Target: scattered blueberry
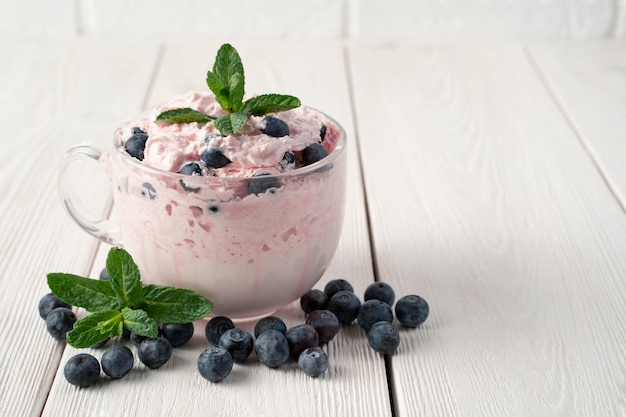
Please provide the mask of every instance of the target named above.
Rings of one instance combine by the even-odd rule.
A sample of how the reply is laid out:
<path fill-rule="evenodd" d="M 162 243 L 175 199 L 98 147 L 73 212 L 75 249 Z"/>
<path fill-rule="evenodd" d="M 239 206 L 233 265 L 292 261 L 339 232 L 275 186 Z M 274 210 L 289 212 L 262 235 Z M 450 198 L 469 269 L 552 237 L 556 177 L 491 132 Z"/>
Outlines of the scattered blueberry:
<path fill-rule="evenodd" d="M 134 357 L 132 351 L 127 347 L 123 345 L 114 345 L 106 350 L 103 354 L 101 359 L 102 371 L 111 378 L 116 379 L 124 377 L 131 371 L 134 363 Z"/>
<path fill-rule="evenodd" d="M 320 141 L 324 141 L 327 131 L 327 126 L 324 124 L 323 123 L 320 129 Z"/>
<path fill-rule="evenodd" d="M 63 307 L 69 309 L 71 309 L 72 306 L 66 303 L 61 300 L 53 293 L 48 293 L 41 298 L 38 305 L 38 309 L 40 317 L 45 320 L 49 313 L 56 308 Z"/>
<path fill-rule="evenodd" d="M 205 335 L 208 341 L 214 346 L 218 346 L 221 335 L 226 331 L 235 327 L 234 324 L 230 318 L 223 316 L 215 316 L 208 321 L 205 328 Z"/>
<path fill-rule="evenodd" d="M 271 368 L 275 368 L 280 366 L 288 360 L 290 352 L 288 342 L 285 335 L 276 330 L 267 330 L 259 335 L 254 346 L 254 349 L 259 360 L 262 364 Z"/>
<path fill-rule="evenodd" d="M 86 387 L 98 382 L 100 375 L 100 364 L 94 356 L 86 353 L 80 353 L 70 358 L 66 363 L 64 367 L 64 375 L 67 381 L 72 384 L 77 386 Z"/>
<path fill-rule="evenodd" d="M 99 342 L 98 342 L 91 346 L 92 349 L 100 349 L 107 345 L 110 339 L 111 338 L 108 338 Z"/>
<path fill-rule="evenodd" d="M 154 200 L 156 197 L 156 190 L 153 185 L 150 185 L 152 184 L 145 182 L 147 183 L 143 183 L 141 188 L 140 193 L 143 198 L 147 197 L 151 200 Z"/>
<path fill-rule="evenodd" d="M 319 336 L 315 328 L 308 324 L 300 324 L 288 329 L 285 335 L 288 342 L 290 353 L 293 358 L 298 359 L 299 356 L 306 348 L 319 346 Z"/>
<path fill-rule="evenodd" d="M 138 347 L 138 356 L 141 362 L 149 368 L 154 369 L 158 368 L 165 364 L 170 358 L 172 354 L 172 346 L 166 338 L 162 337 L 158 337 L 156 338 L 150 338 L 143 341 Z"/>
<path fill-rule="evenodd" d="M 179 172 L 182 174 L 187 175 L 202 175 L 202 170 L 199 164 L 195 162 L 190 162 L 182 167 Z"/>
<path fill-rule="evenodd" d="M 273 316 L 268 316 L 263 318 L 262 318 L 257 322 L 255 326 L 254 331 L 255 338 L 258 338 L 261 333 L 268 330 L 276 330 L 284 334 L 285 334 L 287 330 L 285 322 L 281 319 L 277 317 Z"/>
<path fill-rule="evenodd" d="M 131 342 L 135 347 L 139 347 L 143 341 L 147 340 L 148 338 L 147 336 L 143 336 L 133 332 L 131 332 L 129 336 L 129 338 Z"/>
<path fill-rule="evenodd" d="M 364 295 L 364 301 L 367 301 L 371 299 L 377 299 L 382 301 L 386 303 L 390 306 L 392 306 L 395 300 L 395 293 L 391 286 L 384 282 L 376 282 L 369 285 L 366 289 Z"/>
<path fill-rule="evenodd" d="M 48 331 L 52 336 L 54 338 L 58 340 L 66 340 L 66 333 L 72 329 L 77 318 L 73 311 L 65 307 L 58 307 L 49 312 L 46 318 L 46 327 Z"/>
<path fill-rule="evenodd" d="M 301 156 L 302 158 L 302 162 L 304 166 L 310 165 L 328 156 L 328 152 L 322 144 L 318 143 L 313 143 L 305 148 L 302 152 Z"/>
<path fill-rule="evenodd" d="M 211 347 L 204 350 L 198 357 L 197 366 L 198 370 L 202 377 L 212 382 L 219 382 L 226 378 L 230 373 L 233 367 L 233 359 L 228 350 L 218 347 Z"/>
<path fill-rule="evenodd" d="M 298 359 L 298 366 L 304 373 L 312 377 L 317 377 L 326 371 L 328 367 L 328 356 L 320 347 L 312 347 L 304 350 L 300 355 Z"/>
<path fill-rule="evenodd" d="M 279 167 L 280 167 L 282 171 L 293 170 L 295 167 L 295 156 L 293 152 L 288 151 L 284 154 L 282 159 L 279 163 Z"/>
<path fill-rule="evenodd" d="M 409 327 L 416 327 L 423 323 L 427 318 L 429 314 L 429 305 L 422 297 L 415 295 L 406 295 L 398 300 L 395 307 L 396 316 L 402 325 Z"/>
<path fill-rule="evenodd" d="M 99 277 L 100 280 L 107 281 L 109 280 L 109 276 L 105 266 L 100 272 Z"/>
<path fill-rule="evenodd" d="M 238 328 L 233 328 L 224 332 L 220 338 L 218 346 L 221 348 L 226 349 L 231 355 L 235 362 L 242 362 L 252 353 L 254 343 L 252 336 L 245 330 Z"/>
<path fill-rule="evenodd" d="M 258 174 L 255 174 L 253 178 L 248 179 L 247 184 L 247 193 L 257 195 L 262 194 L 268 191 L 273 192 L 276 188 L 280 188 L 281 186 L 280 180 L 276 177 L 266 173 L 262 173 Z"/>
<path fill-rule="evenodd" d="M 272 116 L 266 116 L 263 120 L 265 127 L 260 129 L 263 134 L 274 137 L 281 137 L 289 135 L 290 131 L 289 126 L 282 120 Z"/>
<path fill-rule="evenodd" d="M 386 303 L 380 300 L 373 299 L 373 300 L 364 301 L 358 313 L 357 319 L 359 326 L 367 332 L 370 330 L 374 323 L 381 321 L 392 322 L 393 320 L 393 312 L 390 306 Z"/>
<path fill-rule="evenodd" d="M 393 354 L 399 345 L 400 341 L 399 333 L 392 323 L 385 321 L 380 321 L 373 324 L 367 335 L 369 345 L 377 352 L 383 354 Z"/>
<path fill-rule="evenodd" d="M 328 307 L 329 299 L 328 295 L 325 292 L 318 289 L 311 289 L 300 298 L 300 305 L 302 310 L 307 314 L 309 314 L 316 310 L 324 310 Z"/>
<path fill-rule="evenodd" d="M 339 321 L 336 315 L 330 311 L 326 310 L 315 310 L 306 318 L 306 323 L 312 326 L 317 331 L 319 340 L 319 345 L 322 345 L 332 340 L 339 331 L 340 327 Z"/>
<path fill-rule="evenodd" d="M 341 323 L 352 323 L 357 318 L 361 304 L 359 298 L 351 291 L 347 291 L 340 291 L 333 295 L 329 302 L 328 309 L 335 314 Z"/>
<path fill-rule="evenodd" d="M 227 165 L 232 162 L 231 160 L 224 155 L 220 149 L 214 147 L 210 147 L 201 153 L 201 158 L 208 167 L 213 168 L 221 168 Z"/>
<path fill-rule="evenodd" d="M 329 299 L 336 293 L 340 291 L 344 291 L 355 292 L 352 286 L 347 280 L 343 279 L 335 279 L 330 281 L 326 284 L 324 288 L 324 292 L 328 295 Z"/>
<path fill-rule="evenodd" d="M 139 160 L 144 160 L 144 153 L 146 142 L 148 138 L 147 134 L 139 132 L 140 133 L 135 133 L 126 140 L 125 145 L 126 150 L 129 155 Z"/>
<path fill-rule="evenodd" d="M 194 327 L 193 323 L 187 323 L 183 324 L 163 324 L 161 328 L 161 332 L 164 338 L 168 339 L 172 347 L 177 347 L 181 346 L 185 344 L 190 340 L 194 333 Z"/>

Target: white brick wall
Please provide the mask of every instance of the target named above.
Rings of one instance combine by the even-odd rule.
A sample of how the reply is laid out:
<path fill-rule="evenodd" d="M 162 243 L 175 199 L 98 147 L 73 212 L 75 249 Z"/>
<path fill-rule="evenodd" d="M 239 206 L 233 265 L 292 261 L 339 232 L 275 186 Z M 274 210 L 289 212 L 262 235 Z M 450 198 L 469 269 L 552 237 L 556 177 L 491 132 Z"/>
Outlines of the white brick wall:
<path fill-rule="evenodd" d="M 0 35 L 45 35 L 58 34 L 199 36 L 209 36 L 219 39 L 341 39 L 379 41 L 409 40 L 420 41 L 491 40 L 496 39 L 515 40 L 626 37 L 626 0 L 175 0 L 0 0 Z"/>

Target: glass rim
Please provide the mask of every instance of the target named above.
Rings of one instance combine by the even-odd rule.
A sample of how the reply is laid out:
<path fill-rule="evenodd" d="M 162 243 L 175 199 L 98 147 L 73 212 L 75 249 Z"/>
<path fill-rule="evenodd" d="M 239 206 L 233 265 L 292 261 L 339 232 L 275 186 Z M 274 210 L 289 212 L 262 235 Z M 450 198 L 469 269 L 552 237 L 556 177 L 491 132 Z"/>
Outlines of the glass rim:
<path fill-rule="evenodd" d="M 345 129 L 337 120 L 323 112 L 311 107 L 307 108 L 324 116 L 337 128 L 340 134 L 334 149 L 325 157 L 318 161 L 309 165 L 288 171 L 263 175 L 263 178 L 284 178 L 295 177 L 315 172 L 322 172 L 321 168 L 332 165 L 345 151 L 347 142 L 347 135 Z M 120 134 L 122 128 L 118 127 L 115 131 L 113 137 L 113 144 L 116 151 L 124 160 L 125 162 L 138 169 L 155 175 L 171 177 L 177 179 L 189 179 L 189 178 L 228 182 L 239 182 L 243 180 L 248 180 L 256 177 L 233 177 L 211 176 L 188 175 L 177 172 L 167 171 L 144 164 L 139 160 L 128 154 L 122 145 Z"/>

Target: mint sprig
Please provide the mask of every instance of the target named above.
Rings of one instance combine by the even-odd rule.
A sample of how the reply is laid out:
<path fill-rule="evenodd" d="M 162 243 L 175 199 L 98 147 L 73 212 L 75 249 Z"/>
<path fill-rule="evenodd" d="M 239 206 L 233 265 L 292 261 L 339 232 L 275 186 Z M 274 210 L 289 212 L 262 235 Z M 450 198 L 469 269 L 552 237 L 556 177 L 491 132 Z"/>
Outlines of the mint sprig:
<path fill-rule="evenodd" d="M 72 330 L 68 332 L 66 340 L 72 347 L 85 348 L 115 336 L 121 336 L 125 327 L 132 332 L 148 337 L 158 337 L 158 323 L 187 323 L 204 318 L 211 312 L 213 305 L 209 300 L 192 290 L 158 285 L 142 285 L 138 267 L 128 252 L 119 248 L 112 248 L 108 253 L 106 264 L 109 281 L 102 281 L 70 274 L 58 273 L 50 273 L 47 277 L 49 287 L 56 296 L 71 305 L 83 308 L 92 313 L 76 322 Z"/>
<path fill-rule="evenodd" d="M 208 87 L 214 94 L 218 103 L 227 114 L 219 117 L 210 115 L 188 108 L 168 110 L 158 115 L 155 120 L 168 123 L 208 122 L 214 120 L 214 125 L 220 132 L 224 136 L 237 134 L 245 125 L 250 116 L 260 116 L 270 113 L 274 113 L 299 107 L 301 103 L 299 99 L 293 96 L 278 94 L 264 94 L 249 99 L 244 102 L 243 98 L 245 94 L 245 78 L 243 65 L 237 50 L 229 44 L 224 44 L 218 50 L 212 70 L 207 72 L 206 81 Z"/>

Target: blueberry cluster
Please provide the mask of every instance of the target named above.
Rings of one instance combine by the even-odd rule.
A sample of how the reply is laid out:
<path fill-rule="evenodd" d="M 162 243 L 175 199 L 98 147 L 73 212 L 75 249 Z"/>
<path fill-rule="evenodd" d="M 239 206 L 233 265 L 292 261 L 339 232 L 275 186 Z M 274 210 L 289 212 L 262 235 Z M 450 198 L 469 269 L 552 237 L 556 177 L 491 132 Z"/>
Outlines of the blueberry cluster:
<path fill-rule="evenodd" d="M 147 338 L 125 330 L 118 344 L 114 344 L 106 349 L 103 353 L 100 360 L 88 353 L 80 353 L 74 356 L 67 361 L 64 368 L 64 375 L 67 381 L 75 385 L 83 387 L 92 385 L 99 380 L 101 369 L 110 379 L 118 379 L 124 377 L 132 370 L 134 363 L 134 353 L 124 344 L 124 340 L 129 340 L 136 348 L 139 361 L 152 370 L 161 367 L 171 358 L 173 349 L 187 343 L 193 335 L 194 331 L 193 322 L 185 324 L 162 324 L 159 330 L 159 337 L 153 338 Z M 46 323 L 46 327 L 51 336 L 58 340 L 65 340 L 67 332 L 71 331 L 77 318 L 70 305 L 62 301 L 54 293 L 48 293 L 41 298 L 38 306 L 39 314 Z M 91 347 L 97 349 L 104 348 L 111 340 L 106 340 Z M 105 269 L 100 275 L 100 279 L 108 279 Z"/>
<path fill-rule="evenodd" d="M 320 311 L 328 311 L 342 323 L 349 324 L 356 320 L 359 326 L 366 332 L 369 345 L 377 352 L 383 354 L 393 354 L 399 345 L 400 337 L 398 330 L 393 326 L 394 316 L 405 327 L 414 328 L 423 323 L 429 315 L 429 307 L 427 302 L 421 297 L 417 295 L 406 295 L 395 302 L 395 293 L 392 287 L 384 282 L 376 282 L 369 285 L 365 290 L 362 302 L 355 293 L 352 285 L 344 279 L 335 279 L 327 283 L 323 291 L 318 289 L 312 289 L 300 298 L 301 307 L 305 313 L 309 314 L 309 318 L 318 316 Z"/>
<path fill-rule="evenodd" d="M 312 377 L 318 377 L 328 369 L 328 358 L 321 346 L 332 340 L 339 330 L 339 320 L 329 311 L 318 311 L 309 316 L 306 322 L 289 328 L 281 318 L 273 316 L 262 317 L 254 326 L 254 337 L 243 329 L 236 327 L 230 318 L 223 316 L 217 316 L 208 321 L 205 330 L 205 336 L 213 346 L 204 350 L 198 358 L 197 367 L 201 376 L 212 382 L 219 382 L 228 376 L 232 370 L 234 363 L 245 361 L 254 350 L 258 362 L 270 368 L 277 368 L 285 364 L 291 358 L 296 361 L 300 369 L 306 374 Z"/>

